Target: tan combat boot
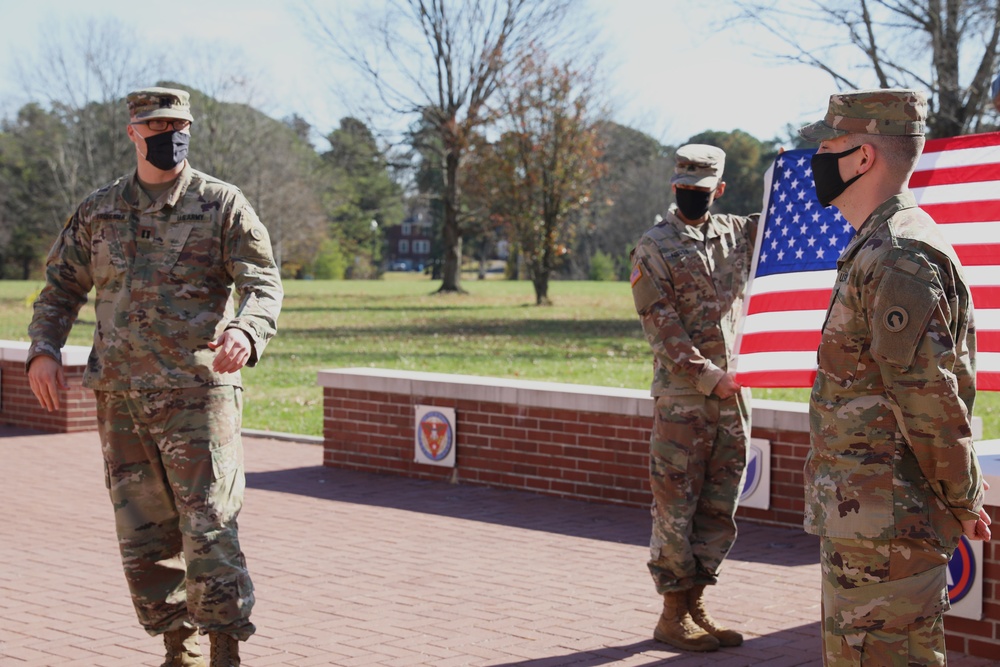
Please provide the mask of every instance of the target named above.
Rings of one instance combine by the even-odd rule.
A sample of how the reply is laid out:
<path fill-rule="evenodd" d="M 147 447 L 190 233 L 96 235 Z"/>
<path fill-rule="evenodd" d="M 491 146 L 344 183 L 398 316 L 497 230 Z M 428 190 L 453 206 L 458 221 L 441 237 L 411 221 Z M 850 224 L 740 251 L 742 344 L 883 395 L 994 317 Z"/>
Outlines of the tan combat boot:
<path fill-rule="evenodd" d="M 683 650 L 704 652 L 717 650 L 721 644 L 716 638 L 704 631 L 695 624 L 688 612 L 688 591 L 676 591 L 664 593 L 664 605 L 663 610 L 654 632 L 654 639 Z"/>
<path fill-rule="evenodd" d="M 240 667 L 239 646 L 238 648 L 239 641 L 233 636 L 222 633 L 209 633 L 211 649 L 211 656 L 210 667 Z"/>
<path fill-rule="evenodd" d="M 205 667 L 205 663 L 199 646 L 197 629 L 183 627 L 178 629 L 165 632 L 163 638 L 166 651 L 165 661 L 160 667 Z"/>
<path fill-rule="evenodd" d="M 688 607 L 690 615 L 695 623 L 718 640 L 720 646 L 727 647 L 740 646 L 743 642 L 743 637 L 739 632 L 723 627 L 712 618 L 705 607 L 704 596 L 705 584 L 693 588 L 688 591 Z"/>

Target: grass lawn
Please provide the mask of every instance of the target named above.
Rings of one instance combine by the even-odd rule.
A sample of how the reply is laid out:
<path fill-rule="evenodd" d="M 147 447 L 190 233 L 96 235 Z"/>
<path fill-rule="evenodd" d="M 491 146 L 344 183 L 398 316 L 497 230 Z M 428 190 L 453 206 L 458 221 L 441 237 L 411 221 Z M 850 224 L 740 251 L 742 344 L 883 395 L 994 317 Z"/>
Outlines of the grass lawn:
<path fill-rule="evenodd" d="M 347 367 L 371 367 L 438 372 L 648 389 L 651 371 L 650 352 L 638 324 L 627 282 L 552 282 L 549 289 L 554 306 L 536 307 L 530 282 L 464 279 L 465 295 L 436 295 L 438 283 L 418 274 L 389 274 L 381 281 L 285 281 L 286 295 L 276 337 L 270 342 L 258 367 L 243 371 L 246 393 L 244 425 L 248 428 L 321 436 L 322 432 L 322 390 L 316 385 L 318 370 Z M 0 339 L 25 340 L 34 295 L 41 282 L 0 281 Z M 984 418 L 985 438 L 1000 438 L 1000 394 L 983 392 L 977 397 L 976 414 Z M 69 344 L 90 345 L 94 326 L 92 305 L 87 304 L 70 337 Z M 808 389 L 796 390 L 754 390 L 755 398 L 807 401 Z"/>

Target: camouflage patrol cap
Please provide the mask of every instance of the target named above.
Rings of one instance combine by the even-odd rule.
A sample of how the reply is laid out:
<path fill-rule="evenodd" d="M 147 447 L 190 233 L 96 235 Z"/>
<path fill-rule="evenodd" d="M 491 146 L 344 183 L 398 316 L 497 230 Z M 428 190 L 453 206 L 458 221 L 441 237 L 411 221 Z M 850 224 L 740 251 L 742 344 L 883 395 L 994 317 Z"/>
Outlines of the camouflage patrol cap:
<path fill-rule="evenodd" d="M 805 139 L 818 142 L 854 133 L 902 136 L 922 136 L 925 132 L 928 105 L 926 97 L 921 91 L 903 89 L 874 89 L 849 91 L 831 95 L 827 113 L 823 120 L 817 121 L 800 129 L 799 134 Z"/>
<path fill-rule="evenodd" d="M 127 104 L 131 116 L 139 121 L 157 118 L 184 119 L 190 121 L 194 120 L 190 110 L 189 93 L 183 90 L 157 87 L 151 87 L 130 92 L 127 97 Z"/>
<path fill-rule="evenodd" d="M 701 144 L 687 144 L 677 150 L 675 156 L 675 172 L 670 181 L 672 185 L 687 185 L 712 189 L 716 188 L 721 179 L 725 163 L 725 152 L 718 147 Z"/>

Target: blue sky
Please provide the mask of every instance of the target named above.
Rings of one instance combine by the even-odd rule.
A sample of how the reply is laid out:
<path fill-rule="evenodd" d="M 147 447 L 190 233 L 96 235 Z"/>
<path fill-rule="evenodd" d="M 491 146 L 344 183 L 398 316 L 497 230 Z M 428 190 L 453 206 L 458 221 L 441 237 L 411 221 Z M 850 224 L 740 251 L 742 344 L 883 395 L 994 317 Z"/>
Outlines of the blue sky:
<path fill-rule="evenodd" d="M 805 66 L 780 65 L 759 55 L 750 30 L 715 30 L 724 2 L 693 3 L 688 0 L 586 0 L 599 16 L 598 33 L 607 46 L 606 69 L 615 120 L 647 132 L 663 142 L 676 144 L 701 131 L 742 129 L 763 140 L 781 134 L 786 124 L 802 125 L 822 115 L 834 84 L 828 76 Z M 30 60 L 39 52 L 42 29 L 49 24 L 115 16 L 152 48 L 225 54 L 209 66 L 224 70 L 230 62 L 257 82 L 252 103 L 277 118 L 298 112 L 325 135 L 351 110 L 352 76 L 320 51 L 303 30 L 298 0 L 180 0 L 147 4 L 117 0 L 88 0 L 84 3 L 61 0 L 0 0 L 0 113 L 7 116 L 26 100 L 14 73 L 14 59 Z M 327 0 L 326 4 L 351 7 L 362 0 Z"/>

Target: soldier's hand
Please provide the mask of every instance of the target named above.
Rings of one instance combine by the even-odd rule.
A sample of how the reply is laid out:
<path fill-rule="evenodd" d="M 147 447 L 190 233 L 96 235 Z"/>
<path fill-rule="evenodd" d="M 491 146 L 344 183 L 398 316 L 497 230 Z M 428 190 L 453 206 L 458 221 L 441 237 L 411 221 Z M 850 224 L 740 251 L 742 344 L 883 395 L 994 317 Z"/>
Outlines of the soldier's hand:
<path fill-rule="evenodd" d="M 59 391 L 68 389 L 64 371 L 62 365 L 54 359 L 45 355 L 39 355 L 32 360 L 29 366 L 28 373 L 29 384 L 32 391 L 38 401 L 47 411 L 51 412 L 60 408 Z"/>
<path fill-rule="evenodd" d="M 726 399 L 731 397 L 740 391 L 741 387 L 736 381 L 734 375 L 731 373 L 726 373 L 719 381 L 712 392 L 714 395 L 722 399 Z"/>
<path fill-rule="evenodd" d="M 969 540 L 976 540 L 989 541 L 991 538 L 991 531 L 989 527 L 991 523 L 991 519 L 985 509 L 979 511 L 979 518 L 962 521 L 963 532 Z"/>
<path fill-rule="evenodd" d="M 213 370 L 220 373 L 231 373 L 241 370 L 250 359 L 252 348 L 248 335 L 240 329 L 227 329 L 214 341 L 208 343 L 209 348 L 218 351 L 213 362 Z"/>

